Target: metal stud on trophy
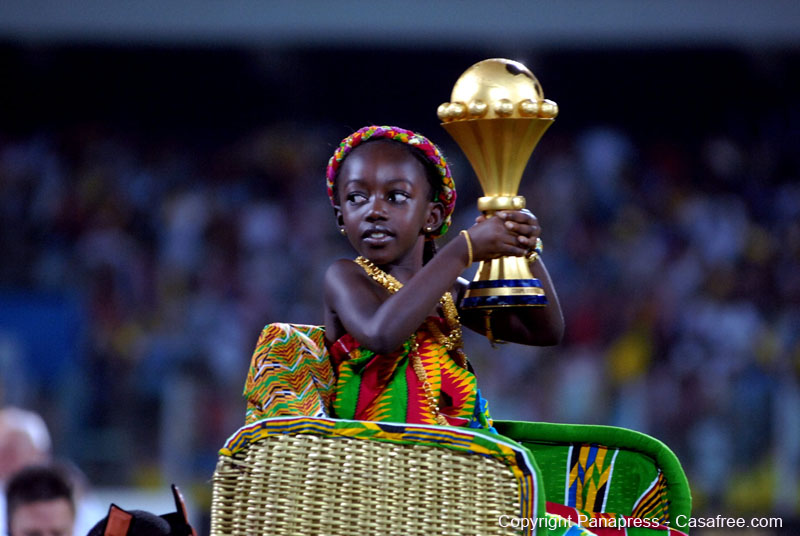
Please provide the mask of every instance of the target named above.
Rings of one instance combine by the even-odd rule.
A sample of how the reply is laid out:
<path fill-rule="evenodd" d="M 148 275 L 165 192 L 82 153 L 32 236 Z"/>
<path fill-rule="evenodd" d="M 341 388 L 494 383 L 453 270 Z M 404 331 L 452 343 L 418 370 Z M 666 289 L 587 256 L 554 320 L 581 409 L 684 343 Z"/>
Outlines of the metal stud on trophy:
<path fill-rule="evenodd" d="M 475 172 L 485 195 L 478 200 L 478 209 L 488 217 L 501 210 L 520 210 L 526 207 L 525 198 L 517 194 L 523 172 L 532 153 L 542 136 L 558 114 L 557 104 L 544 98 L 541 86 L 532 72 L 519 62 L 506 59 L 493 58 L 477 63 L 465 71 L 455 83 L 449 102 L 440 105 L 437 112 L 443 126 L 459 145 Z M 480 263 L 474 280 L 470 284 L 462 304 L 464 309 L 526 306 L 545 306 L 548 301 L 540 282 L 532 275 L 526 257 L 503 257 Z"/>

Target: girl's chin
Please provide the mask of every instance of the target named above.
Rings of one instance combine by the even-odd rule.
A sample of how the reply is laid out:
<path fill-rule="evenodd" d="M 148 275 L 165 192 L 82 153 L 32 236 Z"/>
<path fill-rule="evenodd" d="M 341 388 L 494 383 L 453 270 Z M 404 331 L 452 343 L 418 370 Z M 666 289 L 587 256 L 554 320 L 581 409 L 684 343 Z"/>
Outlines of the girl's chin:
<path fill-rule="evenodd" d="M 359 254 L 377 265 L 384 265 L 393 263 L 398 259 L 397 255 L 385 250 L 366 248 L 360 248 Z"/>
<path fill-rule="evenodd" d="M 394 257 L 367 252 L 363 252 L 361 255 L 373 263 L 377 265 L 384 265 L 392 263 L 395 259 Z"/>
<path fill-rule="evenodd" d="M 359 255 L 380 266 L 385 265 L 402 263 L 411 259 L 416 251 L 413 248 L 407 251 L 400 247 L 402 245 L 395 242 L 385 245 L 375 246 L 363 241 L 355 248 Z"/>

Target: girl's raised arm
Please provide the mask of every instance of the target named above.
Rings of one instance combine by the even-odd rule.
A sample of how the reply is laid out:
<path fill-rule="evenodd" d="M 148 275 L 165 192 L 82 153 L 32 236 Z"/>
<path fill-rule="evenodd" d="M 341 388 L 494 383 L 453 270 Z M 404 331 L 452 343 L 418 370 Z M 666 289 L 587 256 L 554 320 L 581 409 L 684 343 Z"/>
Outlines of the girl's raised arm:
<path fill-rule="evenodd" d="M 345 333 L 349 333 L 363 346 L 377 353 L 387 353 L 397 350 L 429 315 L 435 314 L 436 305 L 443 294 L 452 289 L 454 283 L 467 264 L 468 252 L 465 240 L 461 237 L 449 243 L 431 261 L 410 277 L 398 292 L 388 295 L 386 290 L 370 278 L 360 266 L 348 260 L 336 261 L 328 270 L 325 277 L 326 332 L 329 342 L 333 342 Z"/>
<path fill-rule="evenodd" d="M 339 260 L 329 268 L 325 278 L 326 330 L 328 342 L 333 342 L 347 332 L 365 347 L 379 353 L 395 351 L 422 324 L 427 316 L 434 314 L 437 303 L 445 292 L 452 291 L 459 276 L 469 264 L 470 254 L 465 235 L 461 235 L 448 243 L 426 264 L 416 271 L 408 270 L 409 278 L 403 281 L 401 272 L 395 275 L 404 283 L 400 291 L 387 296 L 386 290 L 370 279 L 361 267 L 350 261 Z M 480 221 L 469 230 L 473 261 L 486 260 L 506 255 L 525 255 L 528 246 L 519 243 L 517 230 L 507 228 L 503 217 Z M 521 318 L 524 325 L 536 325 L 537 316 L 542 314 L 541 310 L 532 312 L 534 319 Z M 545 291 L 557 301 L 548 276 L 543 281 Z M 507 339 L 529 344 L 537 337 L 515 336 Z M 513 331 L 526 335 L 525 331 L 515 323 Z M 511 333 L 501 330 L 499 335 L 506 336 Z"/>

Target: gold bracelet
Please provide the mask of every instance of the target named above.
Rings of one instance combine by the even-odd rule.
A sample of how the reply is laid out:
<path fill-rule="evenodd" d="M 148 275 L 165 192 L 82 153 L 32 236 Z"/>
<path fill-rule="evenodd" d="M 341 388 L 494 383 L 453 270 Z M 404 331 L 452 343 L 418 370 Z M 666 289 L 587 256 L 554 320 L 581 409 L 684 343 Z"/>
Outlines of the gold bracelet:
<path fill-rule="evenodd" d="M 467 266 L 471 266 L 473 263 L 473 249 L 471 239 L 469 235 L 467 230 L 461 230 L 459 234 L 464 236 L 467 245 L 468 253 L 468 261 Z"/>

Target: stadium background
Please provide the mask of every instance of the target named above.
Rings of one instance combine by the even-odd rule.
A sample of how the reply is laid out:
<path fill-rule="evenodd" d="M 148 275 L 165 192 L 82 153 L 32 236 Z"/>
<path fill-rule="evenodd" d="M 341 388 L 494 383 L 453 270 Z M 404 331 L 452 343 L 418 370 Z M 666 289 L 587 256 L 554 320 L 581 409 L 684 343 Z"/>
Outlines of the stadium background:
<path fill-rule="evenodd" d="M 243 421 L 242 384 L 260 326 L 273 321 L 321 323 L 321 273 L 334 258 L 351 255 L 336 229 L 323 187 L 324 165 L 337 140 L 366 123 L 397 124 L 421 131 L 439 143 L 452 161 L 459 190 L 458 225 L 467 227 L 476 214 L 477 181 L 462 154 L 439 125 L 435 113 L 463 69 L 486 57 L 509 57 L 527 64 L 562 111 L 528 164 L 521 192 L 542 223 L 545 255 L 566 316 L 566 341 L 556 348 L 492 347 L 470 336 L 466 346 L 496 418 L 611 424 L 642 430 L 666 442 L 684 462 L 699 514 L 782 516 L 789 522 L 800 515 L 800 170 L 800 44 L 798 4 L 790 2 L 609 2 L 600 7 L 574 1 L 551 5 L 529 2 L 360 3 L 148 2 L 133 5 L 82 0 L 75 2 L 8 2 L 0 6 L 0 352 L 0 405 L 17 405 L 40 411 L 52 431 L 57 456 L 75 462 L 99 497 L 145 496 L 175 482 L 185 489 L 199 524 L 207 513 L 216 450 Z"/>

